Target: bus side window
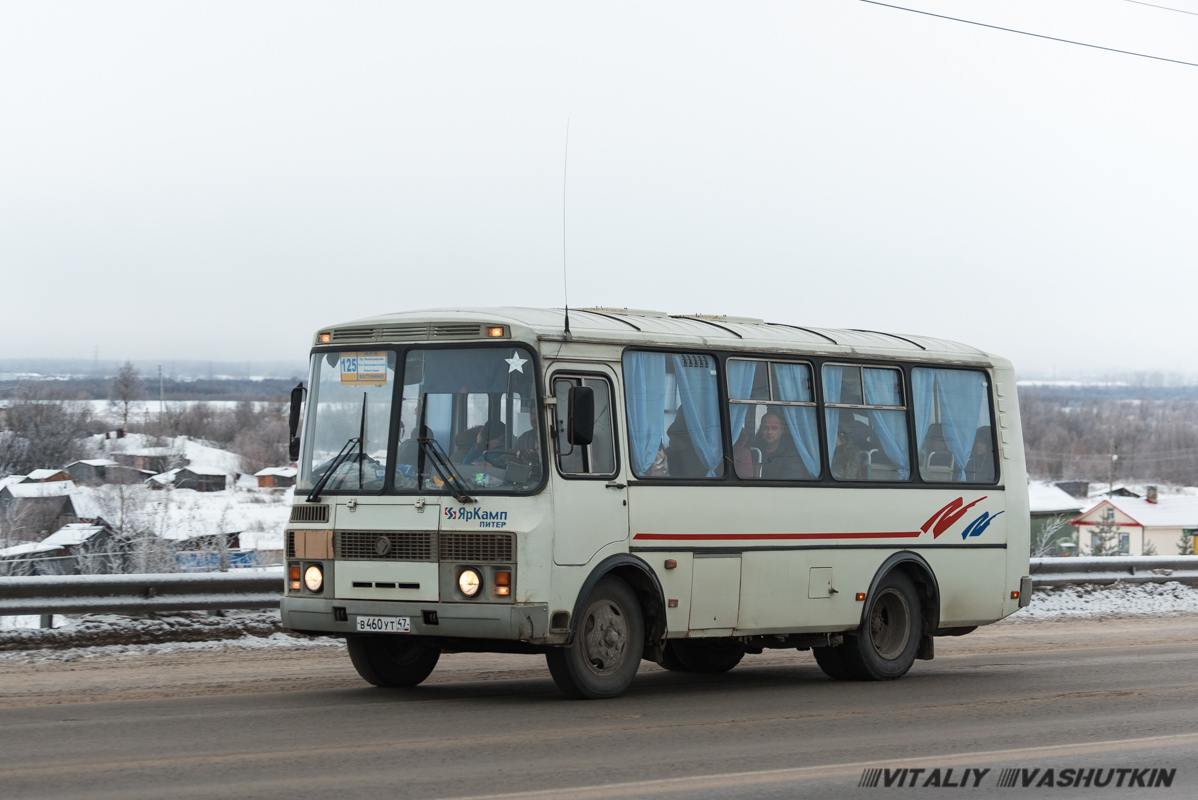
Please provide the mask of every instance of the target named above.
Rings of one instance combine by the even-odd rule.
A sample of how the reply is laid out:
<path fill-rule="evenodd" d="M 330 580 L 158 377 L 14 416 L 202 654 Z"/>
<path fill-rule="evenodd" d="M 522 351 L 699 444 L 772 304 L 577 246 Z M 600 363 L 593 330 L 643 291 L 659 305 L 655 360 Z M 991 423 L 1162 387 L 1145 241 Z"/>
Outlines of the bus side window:
<path fill-rule="evenodd" d="M 632 472 L 638 478 L 678 478 L 692 480 L 721 479 L 725 473 L 722 418 L 718 394 L 718 367 L 715 357 L 705 353 L 669 353 L 631 350 L 625 352 L 623 360 L 629 444 Z"/>
<path fill-rule="evenodd" d="M 616 470 L 614 431 L 612 420 L 611 385 L 605 378 L 586 376 L 568 376 L 556 375 L 553 379 L 553 390 L 556 400 L 554 434 L 557 438 L 556 455 L 558 470 L 565 475 L 612 477 Z M 586 386 L 594 389 L 595 403 L 595 416 L 592 443 L 588 445 L 572 445 L 567 441 L 569 389 L 573 386 Z"/>
<path fill-rule="evenodd" d="M 914 368 L 911 373 L 916 425 L 919 470 L 922 480 L 932 482 L 993 483 L 996 478 L 996 465 L 993 444 L 993 424 L 988 400 L 989 384 L 986 373 L 976 370 Z"/>
<path fill-rule="evenodd" d="M 901 372 L 897 369 L 850 364 L 825 364 L 822 369 L 828 456 L 832 478 L 843 481 L 907 481 L 911 475 L 907 427 L 907 413 Z"/>

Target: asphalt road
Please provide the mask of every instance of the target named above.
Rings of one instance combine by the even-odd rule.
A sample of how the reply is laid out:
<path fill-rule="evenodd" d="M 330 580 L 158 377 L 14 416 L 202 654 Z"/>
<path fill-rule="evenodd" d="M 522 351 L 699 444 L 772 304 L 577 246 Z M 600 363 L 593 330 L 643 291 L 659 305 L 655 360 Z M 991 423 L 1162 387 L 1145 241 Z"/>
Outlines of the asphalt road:
<path fill-rule="evenodd" d="M 378 690 L 361 683 L 340 648 L 216 649 L 134 657 L 0 663 L 0 797 L 169 798 L 253 797 L 420 798 L 481 797 L 684 798 L 867 797 L 924 794 L 939 783 L 938 796 L 1198 796 L 1198 619 L 1169 619 L 1092 623 L 1001 623 L 966 637 L 937 640 L 938 654 L 899 682 L 869 684 L 829 682 L 806 653 L 779 651 L 751 657 L 726 676 L 681 676 L 646 664 L 627 695 L 605 702 L 567 701 L 558 694 L 540 657 L 448 655 L 426 685 L 407 691 Z M 1109 786 L 1060 787 L 1066 769 L 1078 769 Z M 1161 774 L 1150 769 L 1174 769 L 1172 789 L 1134 786 Z M 1022 769 L 1011 788 L 995 786 L 1008 769 Z M 866 774 L 878 774 L 878 787 L 857 786 Z"/>

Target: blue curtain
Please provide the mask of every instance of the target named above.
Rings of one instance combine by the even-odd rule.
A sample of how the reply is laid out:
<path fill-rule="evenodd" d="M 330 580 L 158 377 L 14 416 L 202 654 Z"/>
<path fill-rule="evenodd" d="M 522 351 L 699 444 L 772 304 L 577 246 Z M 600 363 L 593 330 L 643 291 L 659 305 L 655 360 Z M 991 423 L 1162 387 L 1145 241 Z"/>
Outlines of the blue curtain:
<path fill-rule="evenodd" d="M 901 411 L 870 410 L 868 414 L 873 430 L 887 457 L 898 466 L 899 479 L 906 480 L 910 475 L 908 448 L 905 413 Z M 893 370 L 871 369 L 863 369 L 864 397 L 867 405 L 899 405 L 901 400 L 896 380 L 900 374 Z"/>
<path fill-rule="evenodd" d="M 799 455 L 812 478 L 820 476 L 820 461 L 818 453 L 818 438 L 815 411 L 813 407 L 782 406 L 782 409 Z M 773 367 L 779 390 L 779 400 L 797 402 L 813 402 L 808 382 L 809 368 L 803 365 L 795 364 L 775 363 Z M 735 421 L 732 429 L 736 431 Z"/>
<path fill-rule="evenodd" d="M 626 352 L 624 356 L 624 376 L 629 429 L 629 443 L 634 472 L 639 476 L 645 474 L 652 465 L 662 444 L 665 431 L 665 355 L 660 353 Z"/>
<path fill-rule="evenodd" d="M 832 366 L 823 366 L 822 371 L 824 398 L 825 403 L 836 403 L 840 401 L 843 372 L 844 367 Z M 825 413 L 828 441 L 828 455 L 830 464 L 835 452 L 838 429 L 839 409 L 826 409 Z"/>
<path fill-rule="evenodd" d="M 954 480 L 965 481 L 964 468 L 970 457 L 985 400 L 985 377 L 983 373 L 970 370 L 935 370 L 937 396 L 940 406 L 940 416 L 945 440 L 957 464 Z"/>
<path fill-rule="evenodd" d="M 733 359 L 727 360 L 729 398 L 734 399 L 749 399 L 751 394 L 755 371 L 758 362 Z M 734 442 L 742 430 L 750 405 L 742 403 L 732 403 L 730 407 L 731 430 Z"/>
<path fill-rule="evenodd" d="M 911 370 L 917 441 L 917 449 L 922 451 L 923 446 L 932 417 L 934 383 L 936 370 L 920 368 Z"/>
<path fill-rule="evenodd" d="M 707 470 L 707 477 L 714 477 L 722 459 L 721 423 L 716 372 L 714 362 L 709 356 L 672 355 L 681 408 L 685 415 L 691 442 L 700 461 Z"/>

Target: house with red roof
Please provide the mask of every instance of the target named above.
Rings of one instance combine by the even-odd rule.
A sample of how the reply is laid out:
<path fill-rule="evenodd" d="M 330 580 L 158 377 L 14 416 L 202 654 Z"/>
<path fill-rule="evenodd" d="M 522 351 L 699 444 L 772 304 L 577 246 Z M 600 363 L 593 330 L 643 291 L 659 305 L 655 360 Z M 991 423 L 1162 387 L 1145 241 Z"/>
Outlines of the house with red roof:
<path fill-rule="evenodd" d="M 1192 537 L 1198 533 L 1198 495 L 1158 495 L 1154 487 L 1150 487 L 1146 497 L 1105 497 L 1069 523 L 1077 528 L 1080 555 L 1088 555 L 1093 548 L 1092 530 L 1103 522 L 1112 523 L 1122 554 L 1134 556 L 1144 555 L 1145 546 L 1163 556 L 1180 554 L 1183 537 Z"/>

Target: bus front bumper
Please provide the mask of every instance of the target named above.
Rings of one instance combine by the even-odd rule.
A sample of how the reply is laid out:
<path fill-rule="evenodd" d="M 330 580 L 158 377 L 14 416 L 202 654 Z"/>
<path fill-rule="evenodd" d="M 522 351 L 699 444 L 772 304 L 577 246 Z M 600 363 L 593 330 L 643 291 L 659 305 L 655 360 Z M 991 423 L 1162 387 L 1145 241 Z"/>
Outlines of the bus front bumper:
<path fill-rule="evenodd" d="M 280 604 L 283 628 L 305 633 L 335 635 L 359 634 L 357 622 L 359 617 L 400 617 L 409 619 L 410 633 L 401 635 L 518 641 L 547 645 L 564 643 L 564 636 L 550 634 L 547 604 L 483 604 L 332 599 L 308 597 L 285 597 Z"/>

